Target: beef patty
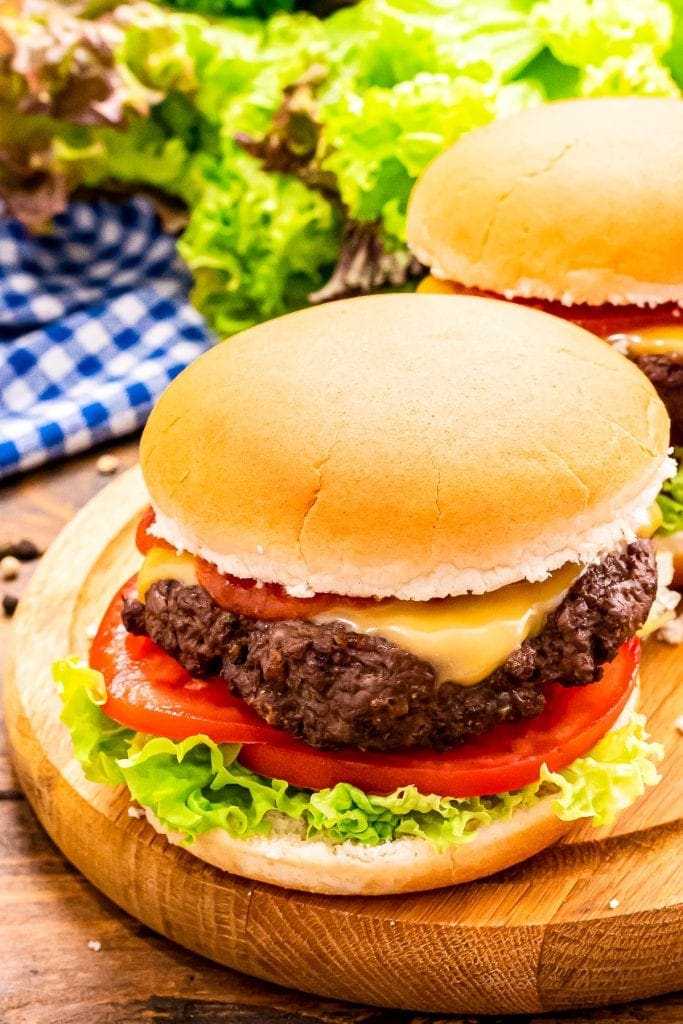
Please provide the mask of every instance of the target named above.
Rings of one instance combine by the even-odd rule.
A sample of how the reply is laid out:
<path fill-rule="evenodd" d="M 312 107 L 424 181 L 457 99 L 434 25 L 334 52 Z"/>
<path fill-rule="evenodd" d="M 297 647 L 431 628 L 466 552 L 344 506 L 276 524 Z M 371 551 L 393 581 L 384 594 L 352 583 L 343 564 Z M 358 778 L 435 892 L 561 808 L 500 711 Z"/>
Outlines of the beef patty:
<path fill-rule="evenodd" d="M 671 422 L 671 444 L 676 445 L 683 445 L 683 362 L 672 356 L 663 353 L 643 355 L 635 357 L 633 361 L 644 374 L 648 377 L 667 409 Z"/>
<path fill-rule="evenodd" d="M 576 580 L 556 610 L 550 614 L 541 633 L 516 649 L 502 666 L 477 685 L 468 686 L 438 681 L 433 666 L 382 637 L 351 632 L 341 623 L 316 624 L 308 621 L 257 621 L 218 608 L 204 589 L 168 579 L 151 585 L 144 603 L 126 602 L 122 619 L 129 632 L 148 635 L 197 677 L 219 676 L 266 721 L 323 750 L 346 744 L 369 750 L 421 747 L 446 750 L 500 722 L 534 717 L 544 709 L 544 684 L 553 680 L 568 686 L 591 684 L 602 676 L 601 664 L 613 659 L 620 646 L 644 624 L 656 592 L 656 566 L 652 544 L 647 540 L 638 540 L 590 567 Z"/>

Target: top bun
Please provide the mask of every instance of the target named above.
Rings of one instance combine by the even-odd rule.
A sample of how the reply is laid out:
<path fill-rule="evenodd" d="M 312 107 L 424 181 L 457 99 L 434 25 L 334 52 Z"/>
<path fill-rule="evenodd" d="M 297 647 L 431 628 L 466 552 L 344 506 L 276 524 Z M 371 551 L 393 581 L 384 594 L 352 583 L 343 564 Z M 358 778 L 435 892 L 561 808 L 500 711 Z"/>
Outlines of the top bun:
<path fill-rule="evenodd" d="M 566 561 L 591 558 L 613 546 L 647 520 L 647 511 L 670 468 L 667 453 L 669 426 L 666 411 L 649 382 L 633 364 L 577 326 L 529 308 L 483 298 L 400 294 L 351 299 L 305 310 L 257 326 L 203 354 L 168 387 L 152 413 L 140 445 L 143 472 L 157 515 L 157 532 L 176 546 L 198 553 L 234 575 L 283 584 L 295 595 L 323 592 L 422 599 L 492 589 L 522 578 L 539 579 Z"/>
<path fill-rule="evenodd" d="M 419 260 L 432 268 L 434 276 L 512 298 L 516 296 L 573 303 L 653 305 L 670 301 L 683 304 L 683 104 L 680 100 L 642 97 L 575 100 L 539 106 L 467 134 L 428 167 L 412 193 L 408 214 L 408 243 Z"/>

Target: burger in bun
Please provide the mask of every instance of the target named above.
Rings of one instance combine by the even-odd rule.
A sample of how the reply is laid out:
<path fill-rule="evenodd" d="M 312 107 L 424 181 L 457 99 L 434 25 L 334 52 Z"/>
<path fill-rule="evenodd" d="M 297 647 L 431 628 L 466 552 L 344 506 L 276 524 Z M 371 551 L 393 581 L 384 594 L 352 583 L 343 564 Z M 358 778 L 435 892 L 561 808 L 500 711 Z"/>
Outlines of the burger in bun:
<path fill-rule="evenodd" d="M 673 444 L 683 446 L 683 104 L 677 99 L 633 97 L 576 100 L 543 105 L 493 123 L 464 136 L 430 165 L 414 188 L 408 213 L 408 240 L 414 253 L 432 272 L 418 289 L 427 292 L 473 292 L 528 303 L 575 322 L 617 347 L 650 378 L 671 415 Z M 666 485 L 659 504 L 658 548 L 673 553 L 677 584 L 683 584 L 683 471 Z"/>
<path fill-rule="evenodd" d="M 151 503 L 138 528 L 141 569 L 112 599 L 85 663 L 72 657 L 54 666 L 76 755 L 89 779 L 127 788 L 155 828 L 219 868 L 273 884 L 323 893 L 376 894 L 426 889 L 471 880 L 511 865 L 552 843 L 578 818 L 607 823 L 655 780 L 660 748 L 648 740 L 636 705 L 639 640 L 657 593 L 657 568 L 649 533 L 652 503 L 670 470 L 667 412 L 648 380 L 634 365 L 575 325 L 532 309 L 482 298 L 394 295 L 353 299 L 298 312 L 251 329 L 201 356 L 171 384 L 152 413 L 141 442 L 141 463 Z"/>

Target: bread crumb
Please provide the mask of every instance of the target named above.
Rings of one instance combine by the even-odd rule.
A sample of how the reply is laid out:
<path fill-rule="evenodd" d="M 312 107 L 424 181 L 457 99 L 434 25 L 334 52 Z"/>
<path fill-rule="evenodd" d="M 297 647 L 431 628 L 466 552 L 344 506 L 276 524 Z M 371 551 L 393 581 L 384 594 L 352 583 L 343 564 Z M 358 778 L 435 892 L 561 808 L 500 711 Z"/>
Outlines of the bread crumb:
<path fill-rule="evenodd" d="M 608 905 L 610 909 L 614 910 L 614 909 L 618 908 L 619 904 L 619 900 L 616 898 L 611 898 Z"/>
<path fill-rule="evenodd" d="M 683 615 L 678 615 L 677 617 L 665 623 L 655 632 L 655 638 L 673 646 L 683 643 Z"/>
<path fill-rule="evenodd" d="M 98 626 L 93 623 L 88 625 L 85 630 L 85 634 L 86 638 L 92 640 L 96 635 L 98 630 Z"/>
<path fill-rule="evenodd" d="M 119 466 L 119 460 L 115 455 L 109 454 L 104 454 L 97 459 L 96 466 L 96 470 L 99 475 L 113 475 L 117 470 Z"/>
<path fill-rule="evenodd" d="M 675 727 L 679 734 L 683 735 L 683 715 L 677 718 L 674 723 Z"/>
<path fill-rule="evenodd" d="M 0 560 L 0 577 L 4 580 L 13 580 L 17 578 L 20 568 L 20 561 L 15 557 L 11 555 L 7 555 Z"/>
<path fill-rule="evenodd" d="M 128 816 L 135 819 L 141 819 L 144 815 L 144 810 L 140 807 L 134 805 L 128 806 Z"/>
<path fill-rule="evenodd" d="M 97 940 L 89 940 L 88 944 L 88 948 L 93 951 L 97 952 L 101 950 L 102 946 L 101 942 Z"/>

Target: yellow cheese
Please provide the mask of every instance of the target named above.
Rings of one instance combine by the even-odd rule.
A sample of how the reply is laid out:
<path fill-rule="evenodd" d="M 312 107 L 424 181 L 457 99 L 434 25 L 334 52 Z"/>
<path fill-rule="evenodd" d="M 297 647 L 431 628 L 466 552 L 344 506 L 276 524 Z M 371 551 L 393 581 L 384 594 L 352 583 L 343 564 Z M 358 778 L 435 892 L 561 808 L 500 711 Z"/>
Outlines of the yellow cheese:
<path fill-rule="evenodd" d="M 454 597 L 426 602 L 386 600 L 360 608 L 339 603 L 313 618 L 316 623 L 340 621 L 355 632 L 381 636 L 394 642 L 417 657 L 429 662 L 436 668 L 439 681 L 451 680 L 464 685 L 476 684 L 500 666 L 525 639 L 540 632 L 548 615 L 557 607 L 582 568 L 570 563 L 551 575 L 548 580 L 538 583 L 520 582 L 483 595 Z M 178 580 L 186 585 L 197 584 L 196 557 L 188 553 L 178 554 L 165 548 L 155 547 L 149 551 L 138 574 L 138 596 L 142 601 L 152 583 L 167 579 Z"/>
<path fill-rule="evenodd" d="M 572 563 L 555 572 L 548 580 L 538 583 L 520 582 L 483 595 L 454 597 L 428 602 L 389 600 L 362 608 L 346 606 L 341 602 L 312 619 L 318 623 L 340 621 L 355 632 L 381 636 L 396 643 L 419 658 L 428 661 L 436 668 L 439 681 L 449 680 L 465 685 L 475 685 L 505 662 L 508 656 L 528 637 L 540 632 L 548 615 L 557 607 L 582 568 Z"/>
<path fill-rule="evenodd" d="M 683 321 L 679 324 L 670 324 L 643 328 L 631 334 L 623 335 L 628 347 L 628 354 L 632 357 L 644 355 L 666 355 L 671 354 L 683 356 Z"/>
<path fill-rule="evenodd" d="M 196 559 L 194 555 L 188 553 L 178 554 L 173 551 L 163 547 L 152 547 L 146 556 L 138 573 L 137 585 L 138 589 L 138 600 L 144 601 L 146 593 L 153 583 L 169 579 L 178 580 L 186 585 L 192 585 L 197 583 L 196 568 Z"/>
<path fill-rule="evenodd" d="M 450 282 L 438 279 L 431 275 L 429 275 L 420 282 L 416 290 L 418 293 L 433 294 L 455 294 L 459 290 Z"/>
<path fill-rule="evenodd" d="M 648 511 L 649 518 L 648 522 L 637 531 L 637 536 L 641 538 L 647 538 L 652 537 L 657 530 L 662 525 L 663 519 L 663 515 L 659 505 L 655 502 Z"/>

